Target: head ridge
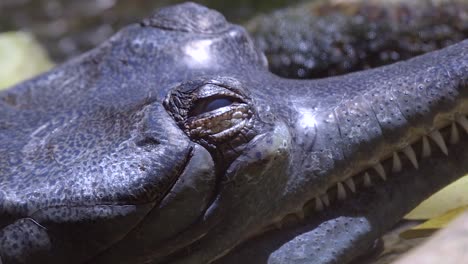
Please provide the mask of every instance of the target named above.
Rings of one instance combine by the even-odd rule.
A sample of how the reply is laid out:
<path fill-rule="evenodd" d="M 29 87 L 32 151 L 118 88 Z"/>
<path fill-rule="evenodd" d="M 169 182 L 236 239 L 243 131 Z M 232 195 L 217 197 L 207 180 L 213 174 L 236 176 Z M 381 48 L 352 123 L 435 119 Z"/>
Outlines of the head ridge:
<path fill-rule="evenodd" d="M 227 29 L 229 25 L 223 15 L 216 11 L 192 2 L 187 2 L 185 3 L 160 9 L 151 16 L 143 21 L 141 25 L 146 26 L 156 27 L 169 30 L 188 32 L 195 33 L 213 34 L 221 32 Z"/>

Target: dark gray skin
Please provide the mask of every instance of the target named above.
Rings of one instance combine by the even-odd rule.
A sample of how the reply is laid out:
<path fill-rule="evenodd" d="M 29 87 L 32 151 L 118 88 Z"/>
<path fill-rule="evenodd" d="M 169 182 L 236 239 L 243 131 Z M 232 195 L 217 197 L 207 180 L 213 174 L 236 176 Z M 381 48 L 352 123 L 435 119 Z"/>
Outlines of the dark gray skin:
<path fill-rule="evenodd" d="M 0 256 L 4 263 L 346 263 L 365 252 L 380 235 L 425 197 L 468 172 L 467 125 L 462 118 L 467 114 L 468 42 L 464 41 L 451 47 L 404 62 L 381 68 L 328 79 L 312 81 L 285 80 L 269 73 L 264 56 L 258 52 L 243 28 L 230 24 L 217 12 L 189 3 L 161 10 L 145 21 L 125 28 L 101 46 L 35 79 L 23 83 L 0 94 Z M 447 140 L 448 157 L 431 141 L 431 155 L 421 156 L 421 138 L 439 129 Z M 408 159 L 401 155 L 402 170 L 391 174 L 392 152 L 400 152 L 410 144 L 415 148 L 419 169 L 414 169 Z M 380 180 L 371 168 L 381 160 L 388 180 Z M 353 176 L 357 192 L 351 195 L 350 186 L 339 183 Z M 374 184 L 365 188 L 363 176 L 368 171 Z M 331 207 L 323 206 L 327 192 Z M 458 138 L 452 133 L 451 124 L 455 124 Z M 340 184 L 348 194 L 344 199 Z M 319 200 L 324 208 L 315 206 Z"/>

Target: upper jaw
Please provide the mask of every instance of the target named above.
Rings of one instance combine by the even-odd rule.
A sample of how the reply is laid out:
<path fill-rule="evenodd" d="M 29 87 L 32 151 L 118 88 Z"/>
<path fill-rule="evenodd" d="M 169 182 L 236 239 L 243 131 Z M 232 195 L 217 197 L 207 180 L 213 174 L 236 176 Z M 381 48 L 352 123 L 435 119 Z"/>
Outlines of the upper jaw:
<path fill-rule="evenodd" d="M 448 144 L 449 156 L 444 155 L 432 142 L 433 152 L 429 158 L 420 159 L 418 152 L 419 169 L 415 169 L 409 160 L 404 160 L 402 172 L 395 173 L 388 173 L 386 182 L 373 174 L 373 186 L 367 187 L 357 184 L 356 193 L 352 193 L 347 189 L 348 198 L 338 201 L 336 190 L 330 194 L 330 199 L 334 195 L 330 207 L 326 207 L 321 211 L 317 211 L 313 200 L 310 208 L 306 206 L 303 210 L 304 219 L 301 220 L 297 213 L 291 213 L 265 233 L 252 239 L 234 251 L 219 263 L 232 263 L 249 257 L 250 263 L 264 263 L 260 261 L 266 258 L 272 263 L 280 263 L 286 259 L 291 263 L 303 263 L 307 260 L 320 264 L 329 263 L 347 263 L 367 250 L 384 232 L 390 228 L 410 210 L 429 195 L 456 179 L 468 173 L 468 152 L 465 148 L 468 144 L 468 135 L 464 132 L 460 136 L 459 144 Z M 290 256 L 302 256 L 295 259 Z"/>
<path fill-rule="evenodd" d="M 316 123 L 308 132 L 314 131 L 318 134 L 310 134 L 311 141 L 302 139 L 303 146 L 297 155 L 292 157 L 293 166 L 300 169 L 290 175 L 289 185 L 291 192 L 284 195 L 281 200 L 284 210 L 263 229 L 263 234 L 253 237 L 217 263 L 234 263 L 240 260 L 250 259 L 251 263 L 263 263 L 262 259 L 268 259 L 269 263 L 281 263 L 287 259 L 289 263 L 303 263 L 305 259 L 317 263 L 347 263 L 369 249 L 374 241 L 419 203 L 437 190 L 468 173 L 468 114 L 465 98 L 461 95 L 447 112 L 432 112 L 432 126 L 426 126 L 416 123 L 408 124 L 401 128 L 395 130 L 402 140 L 396 140 L 396 135 L 386 141 L 383 133 L 378 139 L 371 140 L 370 146 L 361 146 L 363 150 L 356 150 L 356 156 L 342 156 L 344 159 L 325 162 L 326 156 L 319 156 L 321 152 L 313 147 L 328 146 L 317 141 L 326 138 L 317 136 L 325 128 Z M 321 161 L 319 170 L 310 166 L 310 161 Z M 459 88 L 462 94 L 467 82 L 462 81 Z M 291 256 L 302 256 L 292 260 Z"/>
<path fill-rule="evenodd" d="M 330 79 L 330 83 L 337 85 L 337 90 L 327 90 L 339 99 L 323 99 L 327 104 L 318 102 L 317 96 L 326 89 L 316 86 L 324 81 L 309 82 L 312 96 L 292 101 L 294 113 L 291 126 L 296 136 L 288 190 L 283 196 L 282 212 L 272 219 L 270 225 L 265 230 L 275 230 L 253 240 L 247 247 L 264 247 L 271 241 L 287 241 L 280 251 L 299 247 L 294 237 L 301 241 L 311 241 L 308 248 L 316 248 L 318 238 L 323 239 L 323 234 L 331 235 L 328 244 L 333 242 L 332 237 L 348 241 L 358 241 L 362 252 L 364 244 L 368 246 L 386 229 L 390 227 L 419 202 L 432 193 L 468 172 L 468 154 L 465 146 L 468 142 L 467 80 L 468 76 L 466 41 L 448 49 L 395 65 L 371 71 Z M 357 254 L 350 252 L 357 247 L 344 243 L 333 249 L 334 255 L 347 254 L 342 259 L 350 259 Z M 308 252 L 317 259 L 321 259 L 317 252 Z M 349 227 L 344 234 L 339 233 L 344 225 Z M 277 230 L 282 225 L 290 228 Z M 307 105 L 307 98 L 312 103 Z M 299 93 L 305 89 L 298 88 Z"/>

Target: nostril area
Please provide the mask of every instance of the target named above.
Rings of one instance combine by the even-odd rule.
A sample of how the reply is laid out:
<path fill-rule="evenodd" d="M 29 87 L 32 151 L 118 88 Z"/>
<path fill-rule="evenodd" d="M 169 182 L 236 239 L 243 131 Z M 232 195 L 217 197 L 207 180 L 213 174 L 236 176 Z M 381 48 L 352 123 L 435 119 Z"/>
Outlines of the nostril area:
<path fill-rule="evenodd" d="M 141 147 L 149 151 L 150 150 L 154 147 L 160 144 L 161 142 L 158 140 L 152 137 L 145 137 L 135 142 L 138 147 Z"/>

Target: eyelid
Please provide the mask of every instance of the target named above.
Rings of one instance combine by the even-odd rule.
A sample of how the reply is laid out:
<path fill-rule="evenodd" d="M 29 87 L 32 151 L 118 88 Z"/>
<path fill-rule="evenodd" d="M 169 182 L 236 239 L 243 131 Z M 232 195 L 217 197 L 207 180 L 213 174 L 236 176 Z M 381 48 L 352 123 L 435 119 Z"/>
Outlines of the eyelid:
<path fill-rule="evenodd" d="M 223 96 L 228 97 L 237 98 L 238 100 L 242 100 L 243 96 L 242 96 L 231 90 L 225 87 L 214 84 L 208 83 L 209 84 L 205 84 L 198 89 L 197 94 L 197 98 L 198 100 L 207 98 L 206 99 L 214 97 L 219 97 Z"/>

